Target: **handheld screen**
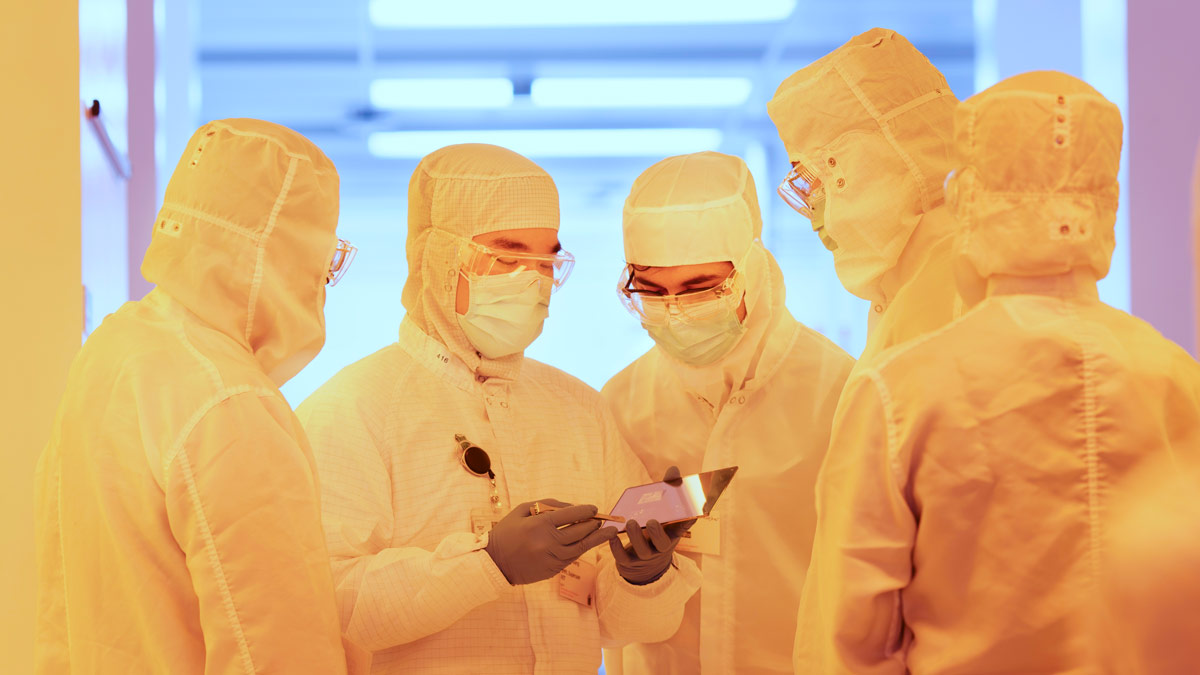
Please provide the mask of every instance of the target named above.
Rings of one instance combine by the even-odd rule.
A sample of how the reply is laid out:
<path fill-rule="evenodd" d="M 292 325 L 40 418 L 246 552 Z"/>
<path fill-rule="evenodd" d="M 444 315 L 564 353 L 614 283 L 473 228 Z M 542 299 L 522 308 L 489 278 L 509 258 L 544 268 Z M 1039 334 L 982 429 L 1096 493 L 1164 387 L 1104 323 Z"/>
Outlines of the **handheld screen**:
<path fill-rule="evenodd" d="M 709 515 L 714 505 L 739 468 L 735 466 L 685 476 L 676 484 L 659 482 L 627 488 L 610 513 L 628 520 L 635 520 L 642 525 L 652 519 L 664 524 L 684 521 Z M 608 524 L 623 532 L 625 522 Z"/>

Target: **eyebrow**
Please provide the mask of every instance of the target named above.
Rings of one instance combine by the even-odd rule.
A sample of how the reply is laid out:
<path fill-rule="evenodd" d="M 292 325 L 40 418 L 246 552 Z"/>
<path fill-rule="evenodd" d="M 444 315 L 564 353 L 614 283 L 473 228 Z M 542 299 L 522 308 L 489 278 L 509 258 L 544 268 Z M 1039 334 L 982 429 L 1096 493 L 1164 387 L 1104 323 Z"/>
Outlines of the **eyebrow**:
<path fill-rule="evenodd" d="M 688 287 L 706 283 L 710 283 L 723 280 L 726 277 L 716 274 L 702 274 L 678 284 L 683 287 Z M 667 291 L 666 287 L 638 276 L 634 275 L 633 280 L 642 286 L 664 291 Z"/>
<path fill-rule="evenodd" d="M 703 283 L 711 283 L 711 282 L 723 280 L 723 276 L 715 274 L 703 274 L 692 278 L 682 283 L 681 286 L 691 286 Z"/>
<path fill-rule="evenodd" d="M 529 252 L 531 250 L 528 245 L 520 241 L 502 236 L 499 236 L 489 242 L 487 246 L 494 248 L 500 248 L 508 250 Z"/>
<path fill-rule="evenodd" d="M 642 278 L 635 275 L 632 279 L 639 285 L 645 287 L 650 287 L 657 290 L 666 291 L 666 287 L 648 280 Z"/>
<path fill-rule="evenodd" d="M 498 236 L 487 245 L 492 248 L 499 248 L 512 251 L 532 252 L 532 248 L 523 242 L 503 236 Z M 556 254 L 562 251 L 562 247 L 561 242 L 556 242 L 549 253 Z"/>

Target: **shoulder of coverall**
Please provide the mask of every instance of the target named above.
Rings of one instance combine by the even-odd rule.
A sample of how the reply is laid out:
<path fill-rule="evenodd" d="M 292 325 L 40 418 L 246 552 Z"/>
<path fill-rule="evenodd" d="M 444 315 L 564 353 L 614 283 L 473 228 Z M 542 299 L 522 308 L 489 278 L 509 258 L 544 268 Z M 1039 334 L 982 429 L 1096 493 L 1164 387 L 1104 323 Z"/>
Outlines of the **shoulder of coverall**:
<path fill-rule="evenodd" d="M 1183 347 L 1166 337 L 1154 326 L 1144 319 L 1107 305 L 1101 305 L 1099 311 L 1109 314 L 1108 323 L 1120 325 L 1126 344 L 1153 345 L 1152 349 L 1147 348 L 1130 350 L 1126 357 L 1128 368 L 1149 377 L 1154 374 L 1183 386 L 1196 401 L 1196 407 L 1200 409 L 1200 362 Z"/>
<path fill-rule="evenodd" d="M 335 232 L 338 216 L 338 175 L 332 163 L 313 143 L 290 129 L 261 120 L 232 119 L 209 122 L 192 136 L 170 180 L 142 267 L 143 276 L 203 321 L 251 349 L 265 370 L 269 371 L 324 334 L 323 306 L 327 268 L 336 243 Z"/>
<path fill-rule="evenodd" d="M 627 401 L 631 391 L 641 383 L 653 381 L 656 386 L 662 386 L 662 381 L 655 381 L 657 373 L 662 372 L 662 352 L 653 344 L 649 349 L 615 374 L 603 385 L 600 391 L 601 395 L 610 406 L 618 404 L 624 405 Z"/>
<path fill-rule="evenodd" d="M 406 374 L 418 365 L 417 360 L 397 343 L 392 343 L 342 368 L 305 400 L 328 397 L 347 402 L 385 400 L 394 390 L 405 389 Z M 359 408 L 363 404 L 354 404 Z"/>
<path fill-rule="evenodd" d="M 208 412 L 225 401 L 240 394 L 275 395 L 275 387 L 244 348 L 230 338 L 199 321 L 180 321 L 172 314 L 187 311 L 169 299 L 153 291 L 147 298 L 123 305 L 89 336 L 72 364 L 64 405 L 94 407 L 99 401 L 121 401 L 122 415 L 104 417 L 104 433 L 122 433 L 138 439 L 157 481 L 163 486 L 164 470 L 189 430 L 202 423 Z"/>
<path fill-rule="evenodd" d="M 993 275 L 1036 276 L 1063 274 L 1079 267 L 1090 268 L 1098 280 L 1108 273 L 1114 246 L 1114 231 L 1119 189 L 1117 179 L 1122 142 L 1122 122 L 1119 109 L 1088 84 L 1064 73 L 1044 71 L 1023 74 L 1004 81 L 962 102 L 955 115 L 955 145 L 958 168 L 947 184 L 948 201 L 961 225 L 960 250 L 984 279 Z"/>
<path fill-rule="evenodd" d="M 840 363 L 845 364 L 847 369 L 855 363 L 856 359 L 826 336 L 793 317 L 785 308 L 787 322 L 795 325 L 797 332 L 797 342 L 788 358 L 793 361 L 809 361 L 824 363 L 832 358 L 834 363 Z"/>
<path fill-rule="evenodd" d="M 297 415 L 307 429 L 311 425 L 342 427 L 349 425 L 365 429 L 372 438 L 385 439 L 389 411 L 395 410 L 397 399 L 402 396 L 428 396 L 427 381 L 415 387 L 414 378 L 409 375 L 418 367 L 417 361 L 397 344 L 393 343 L 344 367 L 305 399 L 296 409 Z M 322 448 L 314 445 L 314 450 L 320 452 Z"/>
<path fill-rule="evenodd" d="M 604 407 L 604 403 L 599 392 L 581 380 L 557 368 L 526 356 L 523 362 L 520 378 L 516 382 L 516 386 L 534 388 L 543 390 L 553 399 L 581 409 L 590 414 L 598 414 Z"/>
<path fill-rule="evenodd" d="M 943 179 L 949 169 L 953 108 L 958 103 L 943 75 L 902 34 L 878 27 L 856 36 L 837 49 L 783 80 L 767 107 L 791 161 L 801 161 L 819 174 L 825 169 L 822 149 L 847 133 L 862 132 L 875 134 L 885 132 L 888 142 L 904 160 L 920 192 L 920 201 L 925 212 L 941 203 Z M 905 115 L 919 108 L 919 114 Z"/>
<path fill-rule="evenodd" d="M 154 315 L 150 325 L 154 326 L 139 352 L 148 358 L 152 353 L 163 359 L 172 359 L 172 364 L 162 363 L 157 376 L 149 368 L 144 372 L 147 378 L 161 379 L 169 371 L 173 390 L 180 392 L 186 389 L 194 394 L 207 398 L 232 389 L 250 386 L 260 390 L 277 390 L 276 386 L 253 355 L 246 350 L 245 343 L 205 321 L 200 320 L 170 296 L 155 290 L 138 304 L 143 306 L 137 316 L 144 318 Z"/>
<path fill-rule="evenodd" d="M 888 346 L 872 354 L 865 354 L 853 363 L 850 379 L 869 378 L 878 387 L 886 390 L 886 382 L 896 373 L 908 372 L 914 363 L 928 375 L 924 379 L 935 384 L 941 379 L 947 382 L 952 381 L 953 377 L 936 375 L 934 371 L 940 372 L 944 368 L 949 368 L 950 373 L 956 373 L 955 356 L 962 342 L 954 336 L 967 326 L 966 331 L 981 315 L 979 311 L 972 311 L 929 331 L 899 343 Z M 978 353 L 971 347 L 966 349 L 970 353 Z M 983 332 L 995 332 L 985 328 Z M 931 359 L 930 354 L 938 355 Z"/>

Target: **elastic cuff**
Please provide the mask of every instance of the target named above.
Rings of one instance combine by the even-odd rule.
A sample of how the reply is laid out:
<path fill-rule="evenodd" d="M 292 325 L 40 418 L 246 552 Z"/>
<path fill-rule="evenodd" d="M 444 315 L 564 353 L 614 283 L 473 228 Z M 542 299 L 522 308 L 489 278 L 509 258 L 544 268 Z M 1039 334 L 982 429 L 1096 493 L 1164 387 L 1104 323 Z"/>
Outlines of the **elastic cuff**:
<path fill-rule="evenodd" d="M 481 549 L 471 554 L 482 557 L 480 564 L 491 586 L 497 593 L 501 593 L 513 587 L 491 557 L 486 550 Z"/>
<path fill-rule="evenodd" d="M 625 592 L 638 598 L 654 598 L 665 592 L 671 585 L 672 580 L 680 574 L 673 563 L 658 579 L 644 584 L 637 584 L 630 582 L 621 576 L 615 565 L 611 568 L 611 572 L 616 578 L 616 583 Z"/>

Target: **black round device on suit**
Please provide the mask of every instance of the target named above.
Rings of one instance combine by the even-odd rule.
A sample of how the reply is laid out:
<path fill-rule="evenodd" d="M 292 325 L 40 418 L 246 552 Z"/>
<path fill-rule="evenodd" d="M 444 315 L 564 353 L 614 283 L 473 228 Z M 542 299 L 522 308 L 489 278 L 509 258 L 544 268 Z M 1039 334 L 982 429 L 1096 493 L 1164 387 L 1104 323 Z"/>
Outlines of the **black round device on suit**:
<path fill-rule="evenodd" d="M 466 470 L 474 475 L 482 477 L 486 476 L 494 479 L 495 475 L 492 470 L 489 455 L 480 447 L 472 443 L 461 434 L 454 436 L 461 450 L 460 462 Z"/>

